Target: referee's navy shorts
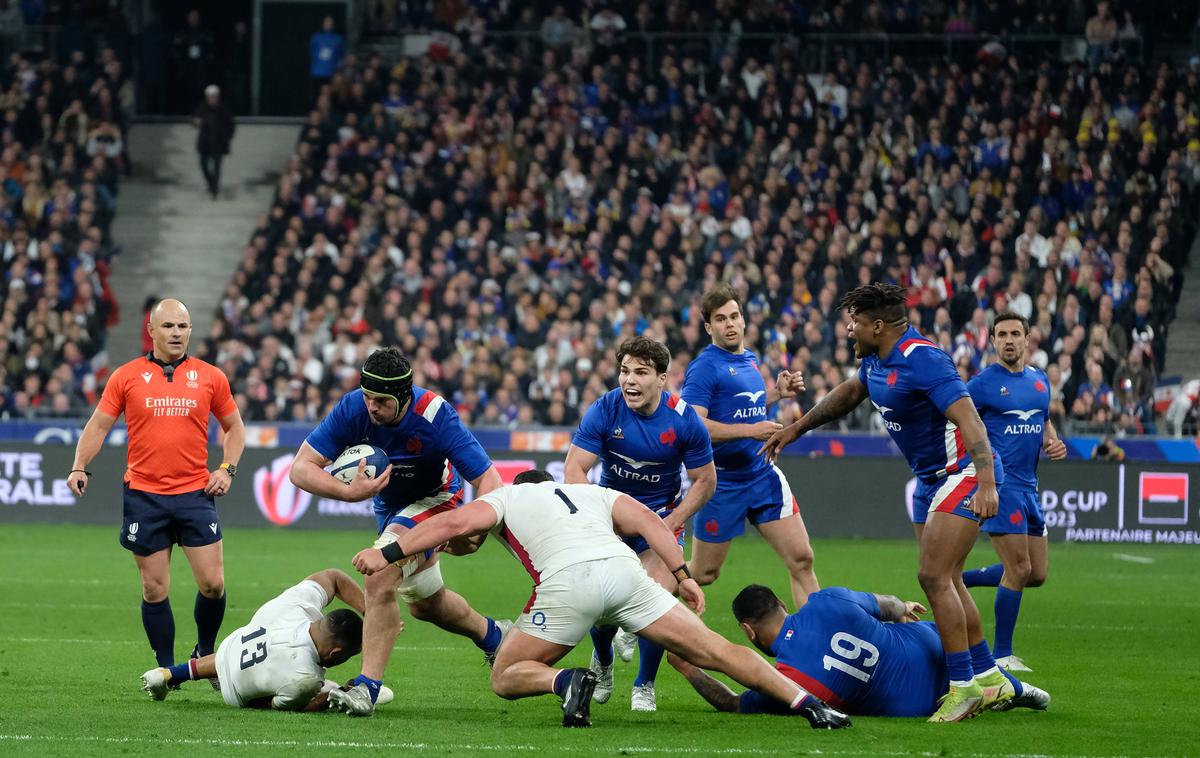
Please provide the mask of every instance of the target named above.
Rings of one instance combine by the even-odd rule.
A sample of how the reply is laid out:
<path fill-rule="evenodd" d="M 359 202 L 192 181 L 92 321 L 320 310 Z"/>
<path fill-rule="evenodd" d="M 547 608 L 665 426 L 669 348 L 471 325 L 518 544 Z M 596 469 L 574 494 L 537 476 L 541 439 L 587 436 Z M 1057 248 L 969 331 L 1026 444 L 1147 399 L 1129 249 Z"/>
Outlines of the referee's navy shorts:
<path fill-rule="evenodd" d="M 186 547 L 198 547 L 219 542 L 222 538 L 218 515 L 213 496 L 205 494 L 203 489 L 185 493 L 166 495 L 150 493 L 134 489 L 124 483 L 123 524 L 119 539 L 121 545 L 137 555 L 147 556 L 176 544 Z"/>

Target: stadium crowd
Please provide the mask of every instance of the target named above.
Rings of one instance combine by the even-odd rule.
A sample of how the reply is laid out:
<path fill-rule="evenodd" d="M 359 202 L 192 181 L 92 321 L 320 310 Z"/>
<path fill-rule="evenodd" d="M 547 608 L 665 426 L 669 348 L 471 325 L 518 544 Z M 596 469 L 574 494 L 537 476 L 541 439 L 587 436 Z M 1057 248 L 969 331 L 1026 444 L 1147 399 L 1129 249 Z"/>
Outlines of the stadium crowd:
<path fill-rule="evenodd" d="M 47 56 L 14 48 L 0 66 L 0 266 L 3 275 L 0 312 L 0 418 L 77 417 L 86 415 L 97 399 L 108 367 L 105 346 L 107 331 L 117 320 L 117 302 L 107 283 L 116 248 L 110 235 L 120 177 L 129 167 L 126 141 L 133 90 L 127 71 L 112 48 L 101 48 L 94 56 L 85 51 L 89 45 L 60 43 L 57 54 Z"/>
<path fill-rule="evenodd" d="M 991 315 L 1011 308 L 1030 318 L 1032 362 L 1048 370 L 1055 421 L 1065 428 L 1137 433 L 1154 429 L 1152 396 L 1195 228 L 1200 159 L 1200 66 L 1139 65 L 1113 48 L 1090 69 L 1085 61 L 1061 65 L 987 53 L 963 62 L 911 67 L 903 57 L 854 65 L 841 57 L 827 74 L 809 75 L 783 47 L 767 61 L 730 49 L 713 69 L 684 50 L 660 49 L 657 68 L 574 38 L 567 46 L 540 45 L 536 55 L 508 55 L 487 44 L 386 65 L 380 56 L 346 55 L 304 124 L 269 211 L 259 219 L 203 353 L 227 371 L 248 420 L 315 420 L 356 381 L 361 359 L 376 344 L 397 344 L 415 359 L 417 382 L 437 389 L 474 425 L 574 424 L 587 404 L 615 383 L 614 346 L 627 336 L 644 333 L 667 342 L 675 356 L 670 382 L 677 387 L 689 357 L 708 342 L 697 307 L 699 294 L 719 280 L 734 282 L 744 295 L 750 343 L 770 375 L 785 366 L 807 370 L 809 406 L 855 367 L 834 303 L 846 288 L 876 279 L 909 287 L 912 321 L 944 347 L 969 377 L 991 357 L 986 331 Z M 850 425 L 869 428 L 873 415 L 862 408 Z"/>

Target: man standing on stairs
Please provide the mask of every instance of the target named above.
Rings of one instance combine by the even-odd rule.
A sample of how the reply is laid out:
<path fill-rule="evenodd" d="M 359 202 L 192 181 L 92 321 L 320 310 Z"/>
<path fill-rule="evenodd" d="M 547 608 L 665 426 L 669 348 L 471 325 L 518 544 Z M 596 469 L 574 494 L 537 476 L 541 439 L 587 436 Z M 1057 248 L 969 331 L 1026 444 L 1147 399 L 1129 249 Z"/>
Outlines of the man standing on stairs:
<path fill-rule="evenodd" d="M 205 90 L 205 99 L 194 113 L 193 123 L 199 128 L 197 144 L 201 168 L 210 194 L 213 200 L 217 199 L 219 191 L 221 161 L 229 152 L 235 129 L 234 119 L 230 108 L 221 100 L 219 87 L 215 85 L 208 85 Z"/>

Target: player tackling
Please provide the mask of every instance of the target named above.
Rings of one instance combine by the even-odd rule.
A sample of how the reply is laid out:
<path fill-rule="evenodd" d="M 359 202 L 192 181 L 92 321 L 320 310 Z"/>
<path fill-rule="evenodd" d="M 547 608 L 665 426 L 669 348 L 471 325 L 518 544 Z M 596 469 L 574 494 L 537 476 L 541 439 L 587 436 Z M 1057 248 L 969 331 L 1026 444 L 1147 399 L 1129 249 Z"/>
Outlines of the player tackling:
<path fill-rule="evenodd" d="M 524 565 L 534 582 L 534 591 L 515 627 L 502 644 L 492 672 L 492 691 L 510 699 L 554 693 L 563 698 L 563 726 L 590 726 L 590 700 L 598 676 L 590 669 L 557 669 L 552 667 L 581 641 L 595 622 L 617 624 L 678 654 L 699 666 L 715 669 L 800 711 L 815 729 L 849 726 L 849 719 L 779 673 L 753 651 L 725 640 L 706 626 L 646 573 L 639 560 L 614 532 L 627 536 L 640 536 L 672 570 L 682 596 L 698 613 L 704 610 L 704 595 L 688 570 L 676 538 L 657 515 L 633 498 L 613 490 L 589 484 L 557 484 L 546 472 L 534 470 L 520 473 L 511 485 L 489 493 L 455 511 L 435 516 L 386 546 L 361 551 L 352 559 L 356 568 L 369 575 L 451 538 L 492 531 Z"/>
<path fill-rule="evenodd" d="M 857 374 L 841 383 L 803 417 L 770 437 L 760 450 L 772 459 L 788 444 L 809 431 L 849 413 L 869 397 L 918 480 L 913 509 L 929 513 L 920 544 L 920 565 L 918 578 L 930 604 L 947 659 L 950 687 L 930 722 L 957 722 L 1014 696 L 1014 687 L 996 665 L 983 635 L 979 613 L 962 580 L 962 567 L 979 533 L 979 521 L 994 516 L 997 509 L 997 482 L 1003 479 L 999 458 L 995 460 L 983 425 L 950 357 L 907 323 L 905 291 L 896 285 L 874 284 L 861 286 L 844 295 L 839 305 L 848 312 L 847 330 L 861 363 Z"/>

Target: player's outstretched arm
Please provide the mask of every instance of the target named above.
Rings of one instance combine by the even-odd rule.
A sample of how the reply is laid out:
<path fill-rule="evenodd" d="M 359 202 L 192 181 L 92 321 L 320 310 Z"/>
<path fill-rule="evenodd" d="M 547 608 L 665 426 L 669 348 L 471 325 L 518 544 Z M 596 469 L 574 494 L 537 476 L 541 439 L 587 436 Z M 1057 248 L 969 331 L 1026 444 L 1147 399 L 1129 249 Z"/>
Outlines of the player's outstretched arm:
<path fill-rule="evenodd" d="M 971 510 L 982 519 L 990 518 L 996 514 L 998 507 L 998 495 L 995 481 L 993 456 L 986 430 L 970 397 L 966 396 L 954 401 L 945 411 L 946 418 L 957 426 L 962 435 L 963 441 L 975 467 L 978 484 L 977 491 L 971 501 Z"/>
<path fill-rule="evenodd" d="M 340 599 L 360 614 L 365 614 L 365 598 L 363 590 L 353 578 L 339 569 L 329 568 L 310 575 L 307 579 L 321 585 L 331 602 L 334 598 Z"/>
<path fill-rule="evenodd" d="M 99 452 L 107 435 L 114 425 L 116 418 L 97 409 L 93 413 L 82 432 L 76 448 L 72 469 L 67 478 L 68 487 L 75 495 L 82 496 L 86 490 L 89 476 L 86 471 L 87 467 Z"/>
<path fill-rule="evenodd" d="M 732 440 L 748 438 L 764 441 L 776 432 L 782 429 L 782 425 L 773 421 L 762 421 L 751 424 L 734 424 L 715 421 L 708 418 L 709 409 L 692 404 L 692 407 L 702 419 L 709 434 L 712 444 L 716 444 Z"/>
<path fill-rule="evenodd" d="M 738 712 L 740 697 L 726 685 L 674 653 L 668 653 L 668 662 L 686 678 L 696 692 L 711 705 L 719 711 L 726 712 Z"/>
<path fill-rule="evenodd" d="M 391 464 L 373 479 L 364 475 L 366 458 L 359 462 L 358 474 L 349 485 L 334 477 L 323 468 L 332 461 L 318 452 L 305 441 L 294 457 L 289 476 L 290 481 L 293 485 L 319 497 L 355 502 L 372 498 L 388 485 L 392 468 Z"/>
<path fill-rule="evenodd" d="M 612 510 L 613 525 L 618 534 L 625 536 L 641 536 L 672 572 L 679 583 L 679 596 L 699 615 L 705 611 L 705 598 L 698 584 L 691 576 L 674 533 L 666 526 L 661 518 L 643 504 L 628 495 L 620 495 L 614 502 Z"/>
<path fill-rule="evenodd" d="M 359 572 L 368 575 L 384 569 L 389 565 L 438 546 L 454 538 L 485 532 L 495 526 L 498 520 L 496 510 L 484 500 L 476 500 L 455 510 L 442 513 L 423 522 L 401 536 L 399 540 L 381 549 L 370 548 L 361 551 L 353 558 L 353 564 Z"/>
<path fill-rule="evenodd" d="M 588 484 L 588 473 L 598 459 L 597 455 L 573 444 L 569 446 L 564 464 L 563 481 L 568 484 Z"/>
<path fill-rule="evenodd" d="M 487 538 L 487 531 L 461 538 L 450 540 L 443 549 L 446 554 L 457 556 L 463 556 L 470 555 L 478 551 Z M 477 497 L 488 494 L 504 485 L 503 481 L 495 466 L 491 465 L 482 475 L 470 481 Z"/>
<path fill-rule="evenodd" d="M 868 396 L 867 387 L 855 376 L 844 381 L 827 394 L 822 400 L 795 422 L 772 435 L 763 445 L 758 452 L 772 460 L 776 458 L 783 448 L 804 434 L 829 422 L 843 417 L 859 406 Z"/>

